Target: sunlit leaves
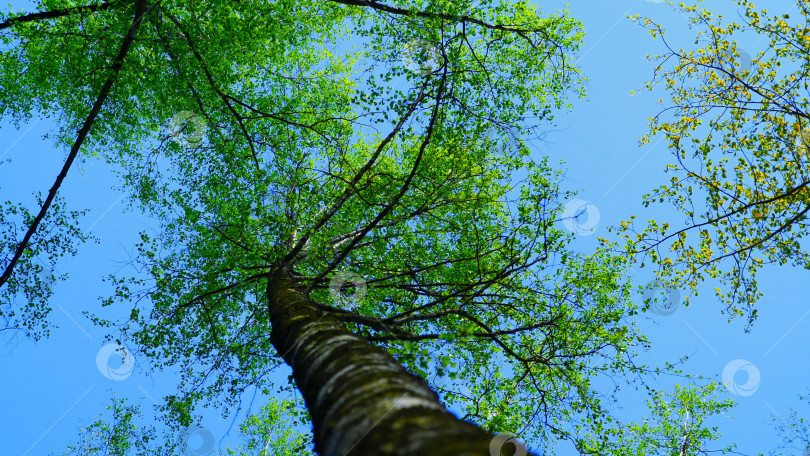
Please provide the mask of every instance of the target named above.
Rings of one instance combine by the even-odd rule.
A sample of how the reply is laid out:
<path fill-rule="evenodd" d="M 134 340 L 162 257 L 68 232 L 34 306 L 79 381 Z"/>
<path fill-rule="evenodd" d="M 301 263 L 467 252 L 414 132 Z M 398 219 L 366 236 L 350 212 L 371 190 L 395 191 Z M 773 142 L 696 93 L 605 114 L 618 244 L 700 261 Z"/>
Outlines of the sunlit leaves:
<path fill-rule="evenodd" d="M 689 287 L 695 295 L 702 280 L 715 278 L 723 285 L 715 293 L 732 315 L 747 316 L 750 324 L 755 316 L 754 304 L 761 295 L 754 280 L 757 272 L 765 263 L 790 264 L 807 267 L 810 259 L 802 244 L 809 205 L 806 187 L 810 181 L 805 136 L 810 120 L 807 92 L 808 52 L 807 27 L 808 5 L 801 1 L 799 18 L 770 14 L 745 1 L 739 1 L 741 20 L 735 23 L 698 6 L 681 6 L 697 31 L 696 46 L 693 50 L 672 50 L 657 57 L 654 82 L 662 84 L 671 96 L 667 109 L 651 119 L 651 131 L 640 140 L 646 144 L 657 134 L 664 134 L 675 160 L 666 170 L 675 174 L 669 182 L 645 196 L 644 204 L 669 202 L 686 216 L 685 224 L 673 224 L 671 229 L 653 221 L 638 230 L 626 222 L 621 230 L 637 234 L 628 235 L 629 249 L 646 254 L 659 267 L 658 275 L 673 288 Z M 737 40 L 748 36 L 762 44 L 746 63 Z M 636 21 L 666 42 L 661 26 L 649 19 L 636 17 Z"/>
<path fill-rule="evenodd" d="M 732 452 L 735 445 L 729 445 L 724 448 L 717 448 L 714 443 L 721 435 L 713 419 L 714 415 L 725 415 L 735 405 L 732 400 L 721 400 L 717 398 L 718 389 L 722 388 L 717 382 L 700 386 L 692 385 L 684 386 L 676 385 L 670 394 L 655 390 L 648 390 L 649 398 L 647 402 L 650 414 L 641 421 L 627 424 L 609 423 L 602 435 L 585 436 L 585 446 L 591 452 L 603 455 L 664 456 L 676 455 L 683 456 L 700 455 L 712 452 Z"/>

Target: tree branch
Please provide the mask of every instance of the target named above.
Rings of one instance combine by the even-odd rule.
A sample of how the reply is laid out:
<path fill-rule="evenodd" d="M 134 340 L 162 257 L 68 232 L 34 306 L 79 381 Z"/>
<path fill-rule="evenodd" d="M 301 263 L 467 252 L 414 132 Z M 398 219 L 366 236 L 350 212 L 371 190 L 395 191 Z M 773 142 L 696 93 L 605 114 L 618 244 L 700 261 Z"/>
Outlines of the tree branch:
<path fill-rule="evenodd" d="M 122 3 L 126 0 L 116 0 L 118 1 L 106 2 L 99 4 L 87 5 L 53 10 L 36 13 L 31 13 L 16 17 L 10 18 L 0 24 L 0 31 L 19 23 L 33 22 L 41 20 L 65 17 L 73 14 L 77 14 L 87 12 L 95 12 L 108 10 L 120 3 Z"/>
<path fill-rule="evenodd" d="M 133 21 L 126 36 L 123 41 L 120 50 L 111 67 L 112 73 L 107 79 L 82 127 L 79 131 L 68 156 L 54 184 L 50 190 L 40 210 L 22 240 L 18 245 L 13 256 L 0 277 L 0 288 L 10 279 L 14 268 L 28 246 L 39 225 L 45 217 L 71 166 L 91 129 L 121 70 L 123 62 L 129 51 L 145 14 L 160 2 L 148 8 L 145 0 L 137 0 Z"/>

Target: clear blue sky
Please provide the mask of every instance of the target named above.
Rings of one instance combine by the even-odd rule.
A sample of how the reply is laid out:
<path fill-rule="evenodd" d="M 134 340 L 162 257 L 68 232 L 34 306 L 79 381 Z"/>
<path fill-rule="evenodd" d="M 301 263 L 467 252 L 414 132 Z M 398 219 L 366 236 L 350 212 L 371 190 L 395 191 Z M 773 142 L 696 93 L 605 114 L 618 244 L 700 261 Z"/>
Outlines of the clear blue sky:
<path fill-rule="evenodd" d="M 98 297 L 109 292 L 100 277 L 125 266 L 137 231 L 150 228 L 150 221 L 136 214 L 123 212 L 122 193 L 110 189 L 114 182 L 103 163 L 88 162 L 73 170 L 61 192 L 74 206 L 92 209 L 81 225 L 100 238 L 101 243 L 83 245 L 78 256 L 60 261 L 57 272 L 70 272 L 70 281 L 57 284 L 52 319 L 59 325 L 50 338 L 37 343 L 24 339 L 0 342 L 2 409 L 0 413 L 0 456 L 41 455 L 62 451 L 76 440 L 76 428 L 96 416 L 112 392 L 132 399 L 149 411 L 152 398 L 159 399 L 172 390 L 172 375 L 147 376 L 138 363 L 130 376 L 120 380 L 108 378 L 97 368 L 97 355 L 103 346 L 103 334 L 81 314 L 84 309 L 99 311 Z M 645 210 L 641 205 L 641 195 L 664 182 L 663 168 L 670 158 L 664 142 L 638 147 L 637 139 L 646 132 L 647 118 L 658 113 L 660 93 L 629 95 L 651 77 L 653 65 L 644 56 L 662 51 L 662 45 L 625 17 L 636 13 L 664 22 L 673 45 L 687 48 L 694 44 L 686 19 L 662 2 L 641 0 L 579 1 L 570 5 L 571 14 L 583 22 L 588 35 L 579 62 L 588 79 L 588 100 L 576 103 L 572 113 L 557 115 L 558 126 L 543 142 L 533 144 L 536 153 L 567 160 L 567 186 L 581 191 L 579 198 L 590 201 L 601 213 L 596 235 L 578 237 L 578 247 L 585 251 L 595 245 L 596 237 L 608 235 L 604 228 L 636 214 L 641 220 L 662 216 L 677 224 L 678 214 L 664 208 Z M 807 271 L 783 267 L 764 270 L 758 284 L 763 293 L 757 322 L 750 334 L 744 333 L 742 319 L 729 323 L 711 292 L 704 292 L 687 308 L 680 307 L 672 314 L 641 321 L 654 346 L 644 359 L 653 365 L 685 355 L 692 357 L 685 369 L 719 379 L 724 369 L 732 360 L 746 360 L 761 374 L 754 394 L 733 397 L 739 402 L 731 417 L 717 421 L 727 440 L 737 442 L 742 454 L 766 453 L 779 443 L 770 424 L 771 415 L 787 416 L 787 407 L 798 405 L 797 395 L 807 391 L 807 347 L 810 340 Z M 0 132 L 0 160 L 13 160 L 0 166 L 0 199 L 31 202 L 30 192 L 48 190 L 66 152 L 54 149 L 41 135 L 53 125 L 44 120 L 26 125 L 18 132 L 4 123 Z M 759 8 L 786 13 L 796 9 L 792 0 L 755 2 Z M 206 424 L 219 443 L 230 423 L 212 415 Z M 706 7 L 733 13 L 733 1 L 706 1 Z M 633 403 L 622 414 L 640 420 L 644 411 Z M 564 1 L 542 1 L 545 10 L 565 7 Z M 645 270 L 637 276 L 638 283 L 646 283 L 653 277 Z M 749 382 L 744 371 L 734 377 L 739 385 Z M 742 47 L 751 54 L 760 51 L 753 42 Z M 27 4 L 14 0 L 15 9 Z M 559 454 L 574 454 L 561 448 Z"/>

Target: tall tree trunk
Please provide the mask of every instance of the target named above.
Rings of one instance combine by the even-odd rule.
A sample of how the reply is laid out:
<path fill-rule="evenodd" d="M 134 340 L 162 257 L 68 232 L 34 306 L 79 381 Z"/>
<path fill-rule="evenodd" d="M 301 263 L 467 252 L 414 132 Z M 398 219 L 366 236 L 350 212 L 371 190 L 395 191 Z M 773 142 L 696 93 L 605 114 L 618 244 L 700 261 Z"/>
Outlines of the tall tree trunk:
<path fill-rule="evenodd" d="M 459 419 L 439 403 L 437 394 L 419 377 L 411 374 L 388 353 L 347 330 L 341 322 L 322 313 L 303 293 L 303 288 L 295 281 L 287 267 L 273 269 L 268 285 L 269 310 L 272 326 L 272 342 L 292 370 L 296 384 L 301 392 L 313 421 L 315 451 L 322 456 L 348 456 L 353 455 L 406 456 L 499 456 L 500 448 L 490 451 L 493 435 L 473 424 Z M 506 444 L 502 454 L 513 454 L 517 448 Z"/>

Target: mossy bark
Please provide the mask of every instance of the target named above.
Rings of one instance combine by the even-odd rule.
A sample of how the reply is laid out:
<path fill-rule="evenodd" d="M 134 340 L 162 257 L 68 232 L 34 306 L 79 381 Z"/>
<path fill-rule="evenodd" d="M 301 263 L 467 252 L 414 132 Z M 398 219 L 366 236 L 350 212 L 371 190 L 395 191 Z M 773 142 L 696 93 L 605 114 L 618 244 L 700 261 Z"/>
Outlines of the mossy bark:
<path fill-rule="evenodd" d="M 437 394 L 419 377 L 411 374 L 388 353 L 347 330 L 341 322 L 322 313 L 302 292 L 302 288 L 293 278 L 287 268 L 278 268 L 273 271 L 268 284 L 269 312 L 272 324 L 272 342 L 292 370 L 296 384 L 301 392 L 313 421 L 315 451 L 322 456 L 378 455 L 461 456 L 499 456 L 500 450 L 491 451 L 492 434 L 471 423 L 459 419 L 440 404 Z M 508 444 L 503 453 L 512 455 L 516 448 Z"/>

